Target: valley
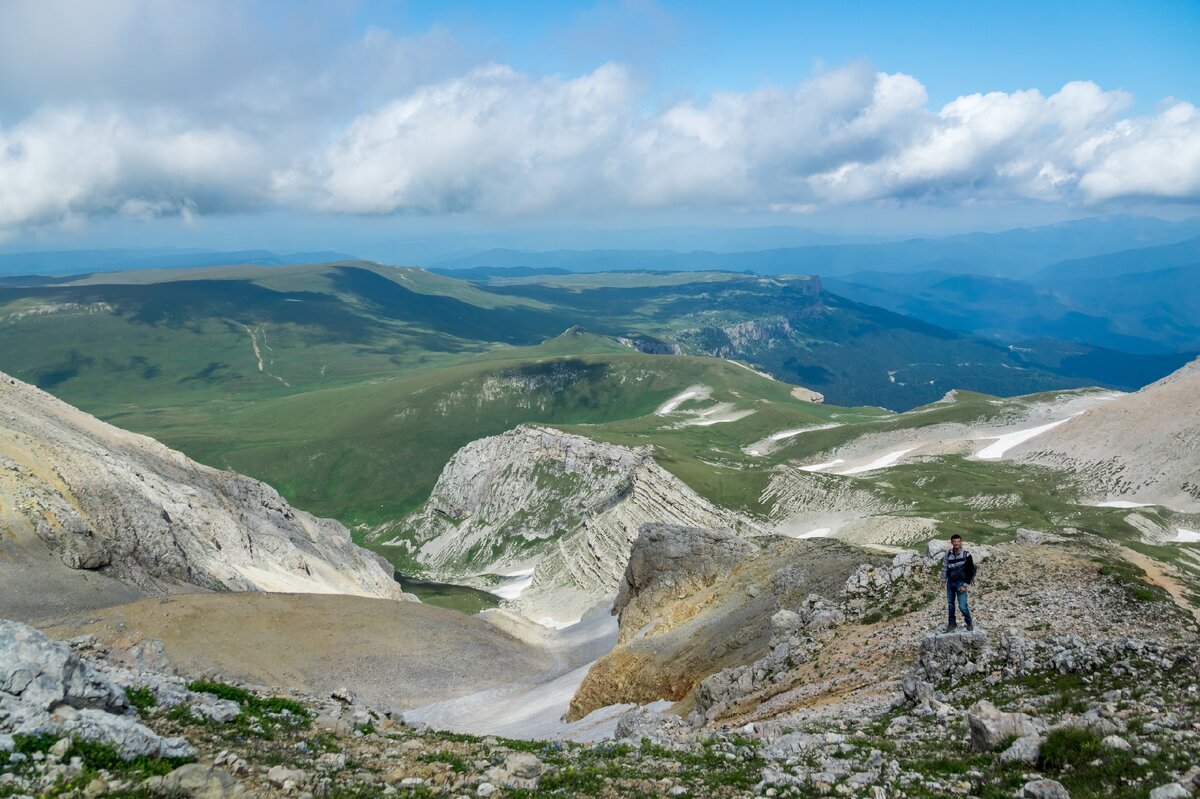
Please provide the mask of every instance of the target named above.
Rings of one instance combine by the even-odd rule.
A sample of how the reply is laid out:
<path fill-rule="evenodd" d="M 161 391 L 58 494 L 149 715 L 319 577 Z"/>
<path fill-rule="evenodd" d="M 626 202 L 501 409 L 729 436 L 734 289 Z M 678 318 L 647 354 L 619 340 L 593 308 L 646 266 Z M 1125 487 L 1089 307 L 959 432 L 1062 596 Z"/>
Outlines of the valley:
<path fill-rule="evenodd" d="M 514 797 L 541 784 L 607 796 L 582 776 L 617 738 L 604 780 L 653 794 L 638 763 L 653 759 L 683 795 L 811 795 L 824 785 L 883 786 L 917 797 L 949 790 L 957 776 L 928 763 L 906 778 L 903 765 L 928 756 L 929 718 L 974 728 L 978 698 L 1012 704 L 1004 692 L 967 686 L 973 669 L 1033 681 L 1056 725 L 1084 725 L 1059 704 L 1105 713 L 1097 698 L 1057 693 L 1049 676 L 1064 651 L 1081 660 L 1066 673 L 1096 679 L 1125 662 L 1105 652 L 1128 645 L 1159 653 L 1145 680 L 1186 668 L 1200 599 L 1197 361 L 1135 391 L 1096 385 L 1026 362 L 1018 351 L 855 304 L 823 290 L 815 278 L 758 278 L 730 273 L 533 275 L 466 282 L 420 270 L 354 263 L 106 274 L 1 287 L 5 361 L 3 455 L 0 616 L 31 622 L 56 637 L 92 642 L 83 654 L 133 687 L 171 684 L 169 674 L 218 675 L 241 691 L 284 691 L 319 710 L 325 744 L 369 760 L 403 740 L 418 761 L 373 777 L 333 770 L 327 778 L 348 786 L 490 786 Z M 990 619 L 940 669 L 953 638 L 929 633 L 943 613 L 931 576 L 950 531 L 964 535 L 989 575 L 978 601 Z M 539 765 L 429 770 L 449 744 L 464 751 L 502 741 L 545 739 L 576 744 L 500 744 L 502 752 L 532 750 Z M 145 711 L 144 724 L 187 735 L 200 711 Z M 1019 779 L 998 751 L 971 761 L 1000 786 Z M 1174 759 L 1149 760 L 1138 780 L 1190 779 Z M 716 747 L 742 752 L 746 765 L 686 765 Z M 1068 585 L 1083 606 L 1045 599 L 1053 581 Z M 314 779 L 320 764 L 301 757 L 293 784 Z M 1073 785 L 1071 773 L 1038 759 L 1031 766 Z M 254 783 L 259 793 L 288 795 L 283 780 Z M 279 759 L 266 738 L 243 756 Z M 36 585 L 54 585 L 55 602 L 33 600 Z M 947 368 L 938 352 L 973 358 Z M 69 325 L 72 338 L 45 333 Z"/>

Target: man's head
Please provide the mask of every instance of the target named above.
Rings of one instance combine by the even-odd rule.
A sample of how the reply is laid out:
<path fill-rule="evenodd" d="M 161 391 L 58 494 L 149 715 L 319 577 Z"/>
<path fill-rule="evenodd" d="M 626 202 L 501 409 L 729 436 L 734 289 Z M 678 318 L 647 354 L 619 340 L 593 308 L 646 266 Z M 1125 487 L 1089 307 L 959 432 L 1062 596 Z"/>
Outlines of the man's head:
<path fill-rule="evenodd" d="M 962 546 L 962 540 L 961 535 L 955 534 L 950 538 L 950 543 L 952 548 L 956 553 L 961 550 Z"/>

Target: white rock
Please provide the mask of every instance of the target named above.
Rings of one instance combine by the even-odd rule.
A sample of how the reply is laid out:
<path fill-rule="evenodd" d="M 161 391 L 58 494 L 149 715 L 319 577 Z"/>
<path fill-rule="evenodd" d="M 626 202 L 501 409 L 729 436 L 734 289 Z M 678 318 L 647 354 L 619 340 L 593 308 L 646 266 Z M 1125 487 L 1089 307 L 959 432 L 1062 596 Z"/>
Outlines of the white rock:
<path fill-rule="evenodd" d="M 1022 790 L 1022 798 L 1027 799 L 1070 799 L 1068 791 L 1059 782 L 1049 779 L 1041 779 L 1025 783 Z"/>
<path fill-rule="evenodd" d="M 1021 737 L 1036 736 L 1046 729 L 1044 724 L 1023 713 L 1008 713 L 1000 711 L 988 701 L 980 700 L 968 710 L 967 718 L 970 730 L 971 748 L 975 751 L 992 751 L 1004 740 L 1012 736 Z"/>

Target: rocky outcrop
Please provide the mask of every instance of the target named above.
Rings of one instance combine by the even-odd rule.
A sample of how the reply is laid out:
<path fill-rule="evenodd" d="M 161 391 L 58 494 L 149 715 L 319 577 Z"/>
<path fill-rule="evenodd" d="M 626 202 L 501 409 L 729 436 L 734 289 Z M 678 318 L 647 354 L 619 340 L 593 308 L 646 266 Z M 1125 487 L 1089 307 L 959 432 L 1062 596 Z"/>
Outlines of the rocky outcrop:
<path fill-rule="evenodd" d="M 513 605 L 530 618 L 572 622 L 618 589 L 629 555 L 630 546 L 643 524 L 656 523 L 718 528 L 743 533 L 759 532 L 756 526 L 736 513 L 714 506 L 654 462 L 651 448 L 630 449 L 543 427 L 522 426 L 504 434 L 478 440 L 460 449 L 445 467 L 428 502 L 416 513 L 373 534 L 376 541 L 405 550 L 437 577 L 488 585 L 486 575 L 532 570 L 532 581 Z"/>
<path fill-rule="evenodd" d="M 0 578 L 0 609 L 27 598 L 36 577 L 54 583 L 58 592 L 95 584 L 66 571 L 95 572 L 132 586 L 142 594 L 158 594 L 193 585 L 215 590 L 249 590 L 354 594 L 401 599 L 402 593 L 382 559 L 354 545 L 343 525 L 293 509 L 273 489 L 253 479 L 203 466 L 151 439 L 115 428 L 7 375 L 0 375 L 0 550 L 14 570 L 13 579 Z M 22 592 L 25 596 L 5 596 L 6 592 Z"/>
<path fill-rule="evenodd" d="M 623 702 L 676 701 L 692 696 L 703 715 L 716 707 L 715 715 L 751 694 L 773 684 L 772 680 L 806 657 L 813 642 L 825 640 L 845 618 L 835 600 L 858 565 L 872 556 L 836 541 L 819 539 L 799 540 L 765 535 L 747 543 L 728 533 L 665 526 L 647 528 L 635 542 L 619 603 L 620 628 L 618 645 L 593 666 L 572 700 L 570 718 L 579 718 L 596 708 Z"/>
<path fill-rule="evenodd" d="M 1097 499 L 1134 501 L 1161 504 L 1185 513 L 1200 513 L 1200 358 L 1172 374 L 1132 394 L 1125 395 L 1090 410 L 1012 450 L 1010 457 L 1075 473 Z"/>
<path fill-rule="evenodd" d="M 0 750 L 12 749 L 12 735 L 51 733 L 110 744 L 127 757 L 181 757 L 193 754 L 192 746 L 180 738 L 164 738 L 137 722 L 123 691 L 92 666 L 84 662 L 65 644 L 51 640 L 33 628 L 13 621 L 0 620 Z"/>
<path fill-rule="evenodd" d="M 672 601 L 684 599 L 700 589 L 711 585 L 743 559 L 760 551 L 753 543 L 731 533 L 672 525 L 645 524 L 633 545 L 613 610 L 614 614 L 619 614 L 623 631 L 629 636 L 657 614 L 659 608 Z"/>

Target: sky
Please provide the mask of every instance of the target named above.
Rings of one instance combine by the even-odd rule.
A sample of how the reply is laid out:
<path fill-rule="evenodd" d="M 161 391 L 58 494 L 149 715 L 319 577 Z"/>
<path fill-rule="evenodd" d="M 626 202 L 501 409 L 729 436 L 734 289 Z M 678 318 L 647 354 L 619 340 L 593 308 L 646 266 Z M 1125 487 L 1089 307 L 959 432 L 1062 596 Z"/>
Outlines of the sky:
<path fill-rule="evenodd" d="M 253 2 L 249 0 L 5 0 L 0 3 L 0 250 L 157 246 L 344 250 L 426 234 L 468 237 L 515 231 L 568 243 L 564 231 L 644 228 L 790 226 L 837 235 L 912 234 L 1021 226 L 1121 212 L 1178 218 L 1200 214 L 1200 2 L 775 2 L 735 3 L 616 0 L 609 2 Z"/>

